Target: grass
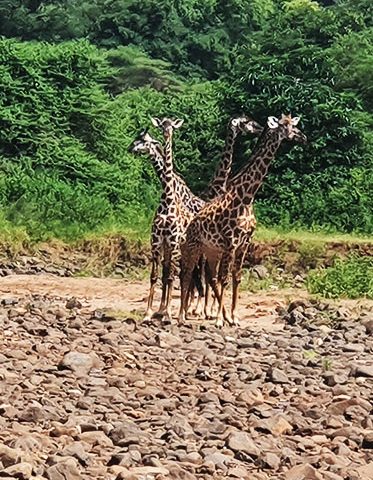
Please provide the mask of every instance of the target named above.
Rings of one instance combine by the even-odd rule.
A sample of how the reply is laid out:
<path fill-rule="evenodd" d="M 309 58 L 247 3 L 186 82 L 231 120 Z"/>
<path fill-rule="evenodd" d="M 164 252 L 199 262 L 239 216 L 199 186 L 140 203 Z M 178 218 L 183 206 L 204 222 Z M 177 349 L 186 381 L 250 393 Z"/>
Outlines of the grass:
<path fill-rule="evenodd" d="M 254 237 L 256 241 L 271 242 L 285 240 L 294 241 L 302 243 L 308 242 L 316 244 L 337 243 L 347 243 L 345 244 L 362 243 L 373 244 L 373 236 L 366 236 L 358 234 L 351 234 L 335 232 L 317 231 L 313 231 L 298 229 L 288 231 L 278 228 L 270 228 L 262 226 L 259 226 L 256 231 Z"/>
<path fill-rule="evenodd" d="M 8 256 L 13 257 L 27 248 L 29 248 L 32 242 L 25 228 L 21 227 L 15 226 L 5 219 L 4 215 L 0 213 L 0 250 L 4 252 Z"/>
<path fill-rule="evenodd" d="M 307 279 L 307 288 L 311 294 L 318 294 L 326 298 L 336 298 L 341 297 L 354 299 L 359 298 L 366 298 L 373 299 L 373 257 L 351 255 L 345 259 L 336 259 L 331 267 L 327 268 L 319 268 L 309 272 Z"/>

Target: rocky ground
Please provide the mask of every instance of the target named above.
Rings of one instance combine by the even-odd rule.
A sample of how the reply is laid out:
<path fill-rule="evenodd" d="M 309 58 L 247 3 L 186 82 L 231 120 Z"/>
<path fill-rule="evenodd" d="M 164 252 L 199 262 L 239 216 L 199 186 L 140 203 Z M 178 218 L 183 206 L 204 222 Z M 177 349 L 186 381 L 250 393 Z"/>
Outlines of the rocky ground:
<path fill-rule="evenodd" d="M 115 303 L 116 294 L 128 297 L 128 309 L 142 305 L 147 282 L 131 285 L 116 281 L 90 279 L 91 291 L 87 279 L 58 279 L 40 276 L 28 283 L 7 276 L 0 289 L 0 478 L 67 480 L 83 479 L 174 480 L 202 479 L 369 480 L 373 479 L 373 332 L 372 303 L 355 309 L 353 304 L 341 306 L 309 301 L 305 298 L 288 304 L 286 295 L 255 298 L 243 295 L 241 302 L 245 319 L 240 329 L 224 328 L 221 332 L 212 325 L 193 322 L 179 328 L 156 321 L 144 325 L 138 311 L 129 314 L 122 303 Z M 98 300 L 92 284 L 107 300 L 106 306 Z M 111 300 L 115 309 L 108 310 Z"/>

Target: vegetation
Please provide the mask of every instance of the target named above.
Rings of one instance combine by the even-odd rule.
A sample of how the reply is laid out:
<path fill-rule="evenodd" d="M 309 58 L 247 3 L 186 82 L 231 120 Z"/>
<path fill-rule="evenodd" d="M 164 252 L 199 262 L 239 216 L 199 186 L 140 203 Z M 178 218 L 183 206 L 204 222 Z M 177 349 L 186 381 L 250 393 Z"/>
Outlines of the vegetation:
<path fill-rule="evenodd" d="M 311 271 L 308 276 L 308 290 L 314 294 L 319 294 L 327 298 L 335 298 L 339 297 L 354 298 L 364 297 L 373 299 L 373 257 L 367 256 L 368 257 L 351 256 L 347 259 L 337 259 L 332 267 Z"/>
<path fill-rule="evenodd" d="M 373 233 L 373 136 L 372 132 L 373 6 L 371 0 L 212 0 L 197 2 L 193 0 L 161 2 L 152 0 L 0 0 L 0 204 L 3 228 L 36 239 L 55 237 L 70 239 L 108 230 L 146 232 L 159 195 L 159 185 L 148 159 L 132 155 L 128 150 L 138 131 L 149 124 L 149 115 L 184 117 L 185 124 L 175 137 L 176 165 L 196 193 L 201 192 L 212 176 L 223 145 L 226 124 L 230 115 L 244 111 L 264 123 L 267 117 L 289 111 L 302 116 L 301 127 L 311 140 L 306 148 L 284 146 L 259 194 L 256 209 L 259 221 L 267 227 L 296 228 L 369 235 Z M 239 141 L 235 169 L 246 161 L 252 139 L 246 138 Z"/>

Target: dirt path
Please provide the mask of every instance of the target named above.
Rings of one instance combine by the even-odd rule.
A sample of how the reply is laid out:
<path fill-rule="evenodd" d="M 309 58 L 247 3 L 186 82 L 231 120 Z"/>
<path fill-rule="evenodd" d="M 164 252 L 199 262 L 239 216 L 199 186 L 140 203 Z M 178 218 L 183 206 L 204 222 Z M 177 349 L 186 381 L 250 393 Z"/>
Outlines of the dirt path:
<path fill-rule="evenodd" d="M 3 278 L 0 283 L 0 297 L 3 298 L 10 295 L 19 296 L 27 296 L 32 294 L 49 295 L 65 297 L 75 296 L 82 302 L 84 307 L 101 309 L 106 308 L 121 311 L 144 313 L 145 309 L 146 299 L 148 291 L 148 284 L 147 280 L 139 281 L 131 281 L 107 278 L 82 278 L 60 277 L 43 274 L 34 276 L 28 275 L 14 275 Z M 280 306 L 284 307 L 289 300 L 296 298 L 302 298 L 307 296 L 306 291 L 299 289 L 289 289 L 285 290 L 263 291 L 263 293 L 257 293 L 241 292 L 239 314 L 244 326 L 248 324 L 255 329 L 268 329 L 270 325 L 274 329 L 278 329 L 279 325 L 275 323 L 277 317 L 276 310 Z M 177 311 L 179 292 L 175 291 L 173 306 L 174 315 Z M 159 292 L 155 302 L 159 302 Z"/>

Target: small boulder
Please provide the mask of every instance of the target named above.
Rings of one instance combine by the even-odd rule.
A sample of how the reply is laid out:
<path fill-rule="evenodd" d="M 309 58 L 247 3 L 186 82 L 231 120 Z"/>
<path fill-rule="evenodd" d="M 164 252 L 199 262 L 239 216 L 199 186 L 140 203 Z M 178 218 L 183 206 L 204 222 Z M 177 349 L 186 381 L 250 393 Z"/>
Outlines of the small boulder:
<path fill-rule="evenodd" d="M 238 452 L 243 452 L 255 458 L 259 456 L 260 452 L 259 448 L 256 445 L 250 436 L 245 432 L 233 432 L 229 437 L 227 442 L 227 446 L 232 450 L 237 453 Z"/>

